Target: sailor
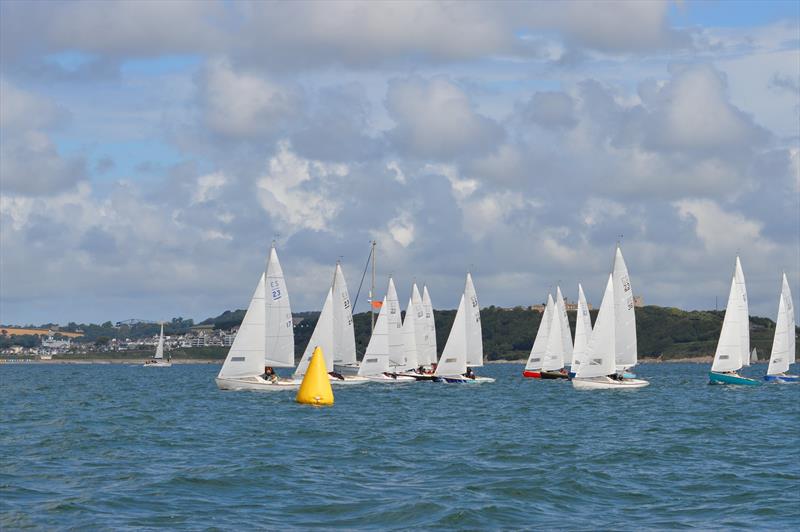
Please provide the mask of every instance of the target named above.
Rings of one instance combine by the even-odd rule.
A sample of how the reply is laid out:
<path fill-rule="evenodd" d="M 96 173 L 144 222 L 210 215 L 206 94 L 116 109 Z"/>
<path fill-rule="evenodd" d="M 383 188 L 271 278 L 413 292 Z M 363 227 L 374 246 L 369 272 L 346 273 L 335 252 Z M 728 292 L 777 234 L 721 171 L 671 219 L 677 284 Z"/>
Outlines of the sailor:
<path fill-rule="evenodd" d="M 275 372 L 272 367 L 266 366 L 265 367 L 265 371 L 263 376 L 264 380 L 267 380 L 271 382 L 277 382 L 278 378 L 277 374 Z"/>
<path fill-rule="evenodd" d="M 465 375 L 466 377 L 474 380 L 475 379 L 475 375 L 473 369 L 470 367 L 468 367 Z"/>
<path fill-rule="evenodd" d="M 332 371 L 328 374 L 332 377 L 339 380 L 345 380 L 343 375 L 335 371 Z"/>

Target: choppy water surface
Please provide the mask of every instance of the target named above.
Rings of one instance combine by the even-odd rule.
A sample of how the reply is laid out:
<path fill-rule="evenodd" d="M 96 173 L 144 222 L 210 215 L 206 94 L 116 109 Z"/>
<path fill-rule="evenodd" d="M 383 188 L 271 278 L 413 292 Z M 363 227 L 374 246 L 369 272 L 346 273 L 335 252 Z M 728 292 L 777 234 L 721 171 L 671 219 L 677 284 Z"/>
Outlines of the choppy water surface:
<path fill-rule="evenodd" d="M 523 380 L 519 365 L 488 365 L 480 373 L 498 378 L 494 385 L 464 386 L 421 383 L 399 386 L 373 384 L 335 389 L 337 403 L 331 409 L 295 405 L 293 393 L 220 392 L 212 382 L 218 366 L 176 366 L 165 370 L 126 366 L 8 365 L 0 367 L 0 529 L 34 528 L 188 528 L 192 529 L 325 528 L 566 529 L 757 528 L 790 529 L 800 524 L 800 385 L 767 385 L 752 389 L 707 386 L 705 365 L 641 365 L 638 373 L 652 382 L 650 388 L 634 391 L 575 392 L 567 382 Z M 749 369 L 763 374 L 764 364 Z"/>

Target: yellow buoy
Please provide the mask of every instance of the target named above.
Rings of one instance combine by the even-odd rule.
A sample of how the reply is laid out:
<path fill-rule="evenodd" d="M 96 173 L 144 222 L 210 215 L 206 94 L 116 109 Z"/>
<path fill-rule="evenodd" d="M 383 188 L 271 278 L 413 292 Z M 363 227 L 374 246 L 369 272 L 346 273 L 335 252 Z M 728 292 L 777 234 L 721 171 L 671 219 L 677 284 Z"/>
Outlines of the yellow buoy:
<path fill-rule="evenodd" d="M 334 404 L 334 397 L 322 350 L 320 347 L 316 347 L 313 353 L 300 387 L 297 394 L 296 399 L 297 403 L 325 406 Z"/>

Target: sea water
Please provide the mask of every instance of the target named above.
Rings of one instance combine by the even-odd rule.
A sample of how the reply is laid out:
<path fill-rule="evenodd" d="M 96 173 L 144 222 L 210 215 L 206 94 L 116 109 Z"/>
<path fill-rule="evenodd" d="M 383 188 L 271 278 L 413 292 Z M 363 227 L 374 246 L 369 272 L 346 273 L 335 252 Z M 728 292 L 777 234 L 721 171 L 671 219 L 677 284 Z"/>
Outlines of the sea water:
<path fill-rule="evenodd" d="M 707 385 L 707 366 L 690 364 L 641 365 L 636 372 L 652 384 L 646 389 L 621 391 L 575 391 L 567 381 L 523 380 L 520 365 L 489 365 L 477 373 L 497 378 L 497 383 L 472 386 L 422 382 L 405 385 L 372 384 L 335 388 L 335 405 L 326 409 L 295 404 L 293 391 L 266 393 L 218 391 L 213 381 L 218 365 L 177 365 L 167 369 L 117 365 L 16 365 L 0 366 L 0 528 L 85 529 L 307 529 L 312 527 L 385 529 L 581 529 L 746 528 L 795 529 L 800 523 L 800 385 L 769 385 L 739 388 Z M 746 374 L 763 374 L 764 364 L 747 369 Z"/>

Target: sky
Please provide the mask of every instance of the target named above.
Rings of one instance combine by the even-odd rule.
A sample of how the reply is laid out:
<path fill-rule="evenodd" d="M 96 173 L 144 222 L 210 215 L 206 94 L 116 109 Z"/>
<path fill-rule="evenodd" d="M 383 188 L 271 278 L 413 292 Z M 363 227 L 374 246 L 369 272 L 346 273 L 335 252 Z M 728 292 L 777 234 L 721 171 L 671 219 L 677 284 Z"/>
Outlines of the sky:
<path fill-rule="evenodd" d="M 354 298 L 373 238 L 377 243 L 377 295 L 391 274 L 404 301 L 414 281 L 428 284 L 435 308 L 457 307 L 467 270 L 473 273 L 481 307 L 540 304 L 558 283 L 572 301 L 581 281 L 590 303 L 598 307 L 617 241 L 621 242 L 634 290 L 646 303 L 690 309 L 724 308 L 737 252 L 743 262 L 752 314 L 775 317 L 782 271 L 786 271 L 798 305 L 800 282 L 800 2 L 441 2 L 97 1 L 21 2 L 0 1 L 0 324 L 95 322 L 135 319 L 204 318 L 247 305 L 275 239 L 294 311 L 320 309 L 337 260 L 341 260 Z M 368 309 L 362 292 L 355 311 Z"/>

